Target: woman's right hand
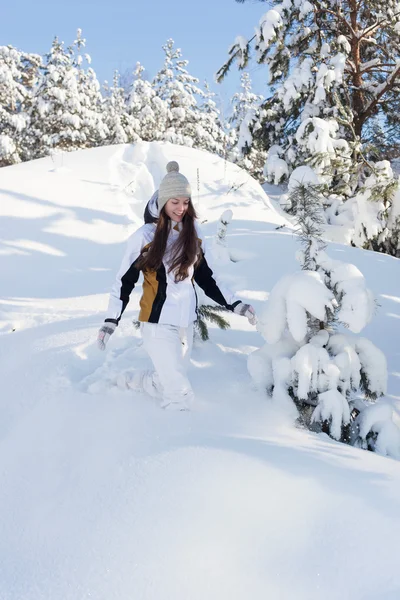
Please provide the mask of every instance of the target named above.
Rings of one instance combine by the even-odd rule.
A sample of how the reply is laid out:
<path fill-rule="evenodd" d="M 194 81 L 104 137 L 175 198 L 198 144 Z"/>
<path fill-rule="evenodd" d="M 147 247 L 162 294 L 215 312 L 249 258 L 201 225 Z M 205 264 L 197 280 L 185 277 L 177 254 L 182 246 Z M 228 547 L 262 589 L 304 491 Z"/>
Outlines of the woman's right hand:
<path fill-rule="evenodd" d="M 107 342 L 115 330 L 117 325 L 112 322 L 105 322 L 98 332 L 97 343 L 100 350 L 105 350 Z"/>

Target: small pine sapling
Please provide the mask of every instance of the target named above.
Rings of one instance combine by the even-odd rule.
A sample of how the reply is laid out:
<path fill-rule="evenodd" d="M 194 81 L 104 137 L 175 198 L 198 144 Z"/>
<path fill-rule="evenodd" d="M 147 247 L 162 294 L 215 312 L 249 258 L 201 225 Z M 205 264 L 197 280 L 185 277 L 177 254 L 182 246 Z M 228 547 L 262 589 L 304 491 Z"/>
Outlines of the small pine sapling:
<path fill-rule="evenodd" d="M 326 252 L 322 234 L 323 219 L 318 187 L 308 184 L 301 184 L 289 194 L 290 201 L 296 203 L 298 232 L 303 248 L 297 256 L 302 268 L 300 272 L 284 276 L 271 291 L 265 311 L 260 320 L 260 331 L 268 343 L 249 357 L 248 368 L 257 386 L 265 389 L 272 399 L 277 403 L 291 407 L 292 414 L 296 413 L 300 423 L 312 430 L 326 432 L 334 439 L 400 459 L 400 432 L 392 420 L 392 410 L 389 405 L 379 400 L 386 392 L 387 368 L 385 355 L 370 340 L 349 334 L 347 330 L 359 334 L 372 317 L 376 306 L 372 294 L 366 286 L 364 277 L 355 265 L 332 259 Z"/>

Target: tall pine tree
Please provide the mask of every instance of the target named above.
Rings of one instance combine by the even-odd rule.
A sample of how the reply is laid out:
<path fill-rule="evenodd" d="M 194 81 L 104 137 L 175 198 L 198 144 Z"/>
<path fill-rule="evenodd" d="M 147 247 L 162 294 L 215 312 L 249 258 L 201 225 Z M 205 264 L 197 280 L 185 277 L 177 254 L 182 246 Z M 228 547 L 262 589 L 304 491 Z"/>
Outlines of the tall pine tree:
<path fill-rule="evenodd" d="M 2 46 L 0 50 L 0 167 L 20 162 L 25 159 L 25 152 L 24 139 L 29 123 L 29 113 L 34 89 L 37 82 L 41 60 L 39 56 L 21 52 L 11 46 Z"/>
<path fill-rule="evenodd" d="M 106 97 L 104 109 L 105 113 L 105 121 L 108 131 L 107 144 L 118 144 L 138 141 L 140 139 L 138 134 L 139 124 L 128 115 L 124 90 L 120 85 L 120 76 L 118 71 L 114 71 L 113 85 L 110 89 L 106 81 L 105 90 Z"/>
<path fill-rule="evenodd" d="M 83 109 L 79 92 L 77 77 L 77 70 L 73 63 L 73 50 L 69 47 L 66 51 L 62 42 L 55 38 L 50 51 L 46 56 L 46 61 L 43 74 L 32 105 L 29 138 L 30 151 L 33 158 L 45 156 L 55 150 L 63 150 L 67 151 L 85 147 L 86 139 L 83 129 Z"/>
<path fill-rule="evenodd" d="M 235 93 L 232 99 L 232 113 L 229 121 L 232 127 L 233 136 L 231 138 L 231 146 L 230 150 L 231 158 L 241 166 L 245 168 L 254 176 L 260 179 L 262 178 L 266 154 L 257 138 L 253 136 L 260 127 L 260 121 L 262 113 L 260 106 L 264 96 L 253 93 L 251 79 L 248 72 L 243 72 L 241 76 L 241 88 L 240 92 Z"/>
<path fill-rule="evenodd" d="M 175 49 L 173 40 L 169 38 L 163 47 L 165 58 L 163 66 L 154 79 L 153 83 L 158 97 L 166 103 L 168 109 L 165 127 L 164 139 L 171 142 L 188 146 L 194 146 L 197 133 L 197 128 L 200 118 L 200 113 L 197 100 L 204 97 L 204 92 L 198 87 L 199 79 L 190 75 L 187 69 L 188 61 L 182 58 L 182 53 L 179 48 Z"/>
<path fill-rule="evenodd" d="M 108 130 L 105 123 L 104 100 L 101 92 L 101 88 L 94 70 L 89 66 L 91 63 L 91 57 L 87 53 L 83 53 L 87 41 L 82 37 L 82 32 L 79 28 L 77 32 L 77 37 L 73 45 L 74 56 L 73 57 L 73 65 L 76 70 L 78 93 L 81 109 L 81 124 L 82 144 L 86 147 L 95 147 L 103 144 L 107 138 Z"/>
<path fill-rule="evenodd" d="M 261 137 L 266 150 L 275 145 L 281 146 L 290 169 L 304 163 L 312 165 L 330 190 L 348 198 L 363 189 L 364 183 L 376 170 L 373 161 L 373 146 L 379 142 L 380 129 L 375 127 L 375 135 L 370 126 L 373 122 L 382 124 L 383 128 L 397 121 L 397 100 L 400 87 L 400 13 L 397 1 L 335 0 L 273 0 L 273 7 L 263 15 L 252 39 L 237 38 L 230 51 L 230 57 L 217 74 L 219 81 L 224 77 L 232 63 L 236 61 L 242 70 L 249 62 L 254 41 L 255 60 L 268 67 L 271 95 L 263 105 L 264 115 L 261 128 L 254 135 Z"/>
<path fill-rule="evenodd" d="M 155 89 L 151 82 L 144 78 L 145 68 L 138 62 L 133 73 L 134 78 L 129 93 L 127 100 L 127 111 L 133 126 L 142 140 L 150 141 L 163 139 L 163 135 L 166 127 L 167 111 L 167 104 L 161 97 L 157 96 Z"/>
<path fill-rule="evenodd" d="M 216 94 L 211 91 L 208 83 L 204 81 L 204 95 L 199 105 L 199 117 L 194 140 L 194 146 L 220 156 L 225 156 L 227 151 L 228 137 L 224 125 L 223 118 L 215 100 Z"/>

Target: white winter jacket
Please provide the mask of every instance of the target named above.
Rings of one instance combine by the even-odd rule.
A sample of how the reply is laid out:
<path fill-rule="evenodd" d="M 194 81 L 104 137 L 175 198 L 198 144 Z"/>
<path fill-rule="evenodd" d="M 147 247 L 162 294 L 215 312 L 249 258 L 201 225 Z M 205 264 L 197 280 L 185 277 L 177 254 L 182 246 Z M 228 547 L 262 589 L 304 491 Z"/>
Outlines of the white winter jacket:
<path fill-rule="evenodd" d="M 140 303 L 139 321 L 144 322 L 159 323 L 187 327 L 197 318 L 197 299 L 194 285 L 194 281 L 203 289 L 206 295 L 219 304 L 231 310 L 240 302 L 234 295 L 221 284 L 217 274 L 212 265 L 212 259 L 207 251 L 203 237 L 196 223 L 196 229 L 199 240 L 200 256 L 195 269 L 193 264 L 189 270 L 189 276 L 183 281 L 175 282 L 174 273 L 169 271 L 168 256 L 171 246 L 179 234 L 178 226 L 172 227 L 168 238 L 167 247 L 163 263 L 157 271 L 144 271 L 143 291 Z M 128 241 L 125 255 L 111 291 L 106 321 L 118 323 L 129 301 L 130 294 L 138 280 L 140 275 L 139 263 L 142 256 L 149 248 L 153 240 L 156 229 L 156 224 L 145 224 L 132 234 Z"/>

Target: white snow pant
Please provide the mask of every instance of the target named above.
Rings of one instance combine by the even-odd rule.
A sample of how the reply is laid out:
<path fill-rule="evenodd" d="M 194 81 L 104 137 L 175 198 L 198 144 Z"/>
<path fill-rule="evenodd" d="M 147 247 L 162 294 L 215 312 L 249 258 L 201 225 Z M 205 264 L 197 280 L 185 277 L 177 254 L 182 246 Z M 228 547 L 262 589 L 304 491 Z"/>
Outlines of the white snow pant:
<path fill-rule="evenodd" d="M 177 326 L 162 324 L 147 323 L 142 323 L 141 331 L 144 348 L 152 360 L 155 372 L 148 371 L 143 374 L 142 384 L 143 390 L 152 396 L 162 398 L 162 407 L 167 408 L 187 408 L 194 398 L 193 390 L 187 377 L 187 373 L 193 342 L 193 323 L 187 328 L 181 328 Z"/>

